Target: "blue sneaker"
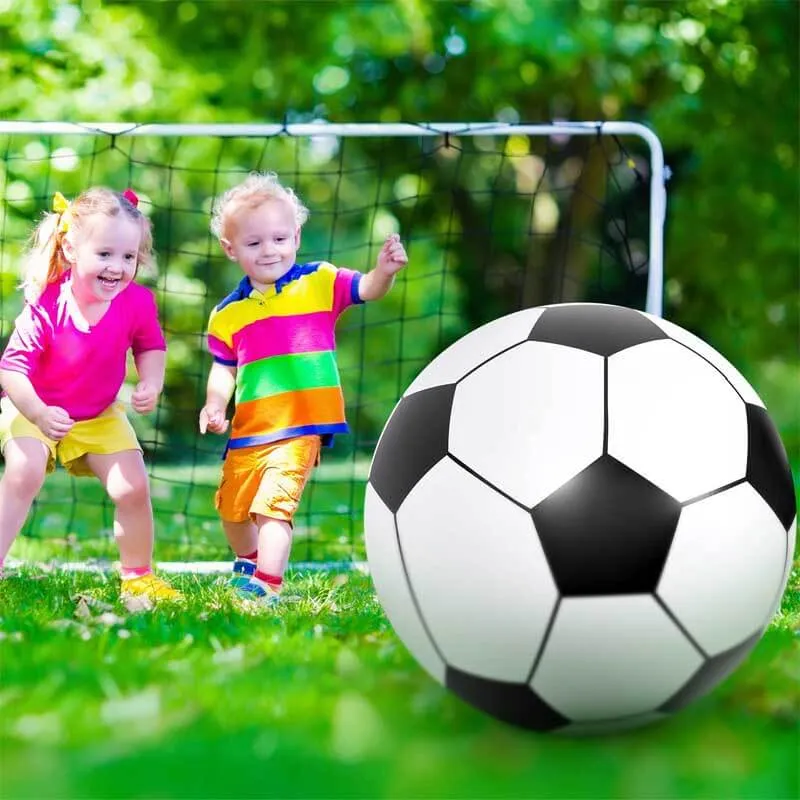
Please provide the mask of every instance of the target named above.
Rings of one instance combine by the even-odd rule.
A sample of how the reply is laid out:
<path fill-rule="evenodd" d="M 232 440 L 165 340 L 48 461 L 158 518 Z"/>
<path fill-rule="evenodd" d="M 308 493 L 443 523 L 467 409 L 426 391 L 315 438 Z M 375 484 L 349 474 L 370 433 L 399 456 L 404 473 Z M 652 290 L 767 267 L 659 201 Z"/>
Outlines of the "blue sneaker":
<path fill-rule="evenodd" d="M 250 583 L 250 579 L 254 574 L 256 567 L 255 563 L 245 559 L 236 558 L 233 564 L 232 573 L 228 583 L 233 587 L 239 589 Z"/>
<path fill-rule="evenodd" d="M 250 580 L 247 584 L 237 587 L 236 593 L 239 599 L 255 605 L 271 608 L 276 607 L 280 601 L 280 595 L 266 589 L 258 583 Z"/>

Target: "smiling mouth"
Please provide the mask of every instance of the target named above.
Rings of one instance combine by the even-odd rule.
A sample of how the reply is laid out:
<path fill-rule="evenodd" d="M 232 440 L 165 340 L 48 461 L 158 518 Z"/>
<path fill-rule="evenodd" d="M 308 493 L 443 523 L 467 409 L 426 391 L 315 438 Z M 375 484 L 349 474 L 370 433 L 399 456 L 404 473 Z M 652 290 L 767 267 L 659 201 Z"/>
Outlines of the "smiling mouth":
<path fill-rule="evenodd" d="M 121 279 L 119 278 L 111 278 L 103 276 L 99 276 L 98 279 L 101 284 L 107 288 L 111 288 L 116 287 L 119 283 Z"/>

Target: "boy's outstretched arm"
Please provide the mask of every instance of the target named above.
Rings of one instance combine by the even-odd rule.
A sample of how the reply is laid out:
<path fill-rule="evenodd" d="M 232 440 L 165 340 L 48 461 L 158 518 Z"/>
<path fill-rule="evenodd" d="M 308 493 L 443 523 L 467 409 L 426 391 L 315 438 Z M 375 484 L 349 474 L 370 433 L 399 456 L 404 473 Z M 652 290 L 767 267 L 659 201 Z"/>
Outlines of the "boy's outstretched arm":
<path fill-rule="evenodd" d="M 363 276 L 359 284 L 359 295 L 361 300 L 368 301 L 382 298 L 392 288 L 395 274 L 405 267 L 408 262 L 407 254 L 398 234 L 391 234 L 386 240 L 378 256 L 375 268 Z"/>
<path fill-rule="evenodd" d="M 206 402 L 199 416 L 199 433 L 204 434 L 208 431 L 215 433 L 224 433 L 229 425 L 226 415 L 227 406 L 235 390 L 237 367 L 225 365 L 214 361 L 210 371 L 207 386 Z"/>
<path fill-rule="evenodd" d="M 139 379 L 131 398 L 131 406 L 137 413 L 144 414 L 154 410 L 163 387 L 164 381 L 166 357 L 166 350 L 149 350 L 140 353 L 134 357 Z"/>

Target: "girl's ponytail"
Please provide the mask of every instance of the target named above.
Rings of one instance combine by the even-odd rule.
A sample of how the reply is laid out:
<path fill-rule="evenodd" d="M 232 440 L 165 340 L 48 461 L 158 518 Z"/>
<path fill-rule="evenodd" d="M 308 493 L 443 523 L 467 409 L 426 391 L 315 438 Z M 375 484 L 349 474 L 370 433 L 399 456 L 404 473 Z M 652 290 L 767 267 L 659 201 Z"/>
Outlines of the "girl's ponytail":
<path fill-rule="evenodd" d="M 36 302 L 48 284 L 55 282 L 69 268 L 63 250 L 63 237 L 69 229 L 71 215 L 69 205 L 63 196 L 57 192 L 53 201 L 53 211 L 45 214 L 31 235 L 30 244 L 23 263 L 23 279 L 21 287 L 27 302 Z"/>

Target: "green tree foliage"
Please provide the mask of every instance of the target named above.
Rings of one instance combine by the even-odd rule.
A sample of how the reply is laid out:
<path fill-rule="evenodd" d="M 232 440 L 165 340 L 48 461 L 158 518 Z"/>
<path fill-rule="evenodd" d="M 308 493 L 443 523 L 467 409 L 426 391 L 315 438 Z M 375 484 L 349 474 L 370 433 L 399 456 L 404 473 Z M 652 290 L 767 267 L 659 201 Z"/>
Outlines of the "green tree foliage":
<path fill-rule="evenodd" d="M 0 74 L 0 115 L 7 119 L 120 120 L 140 122 L 418 121 L 469 120 L 632 119 L 651 125 L 662 139 L 673 175 L 669 190 L 666 254 L 666 315 L 708 340 L 748 375 L 778 419 L 787 445 L 797 454 L 800 447 L 798 356 L 798 90 L 796 50 L 799 8 L 793 0 L 689 0 L 682 2 L 515 0 L 356 2 L 61 2 L 0 0 Z M 450 302 L 462 318 L 452 335 L 499 311 L 483 302 L 485 286 L 468 260 L 471 243 L 464 250 Z M 176 272 L 184 281 L 209 280 L 205 245 L 198 244 L 196 256 L 184 256 Z M 177 200 L 207 211 L 208 198 L 189 182 L 175 186 Z M 366 167 L 376 160 L 367 141 L 355 146 Z M 365 196 L 374 197 L 367 168 L 361 188 Z M 464 207 L 461 222 L 475 218 L 481 211 Z M 360 357 L 353 353 L 344 359 L 355 368 Z M 200 320 L 206 308 L 191 312 Z"/>

